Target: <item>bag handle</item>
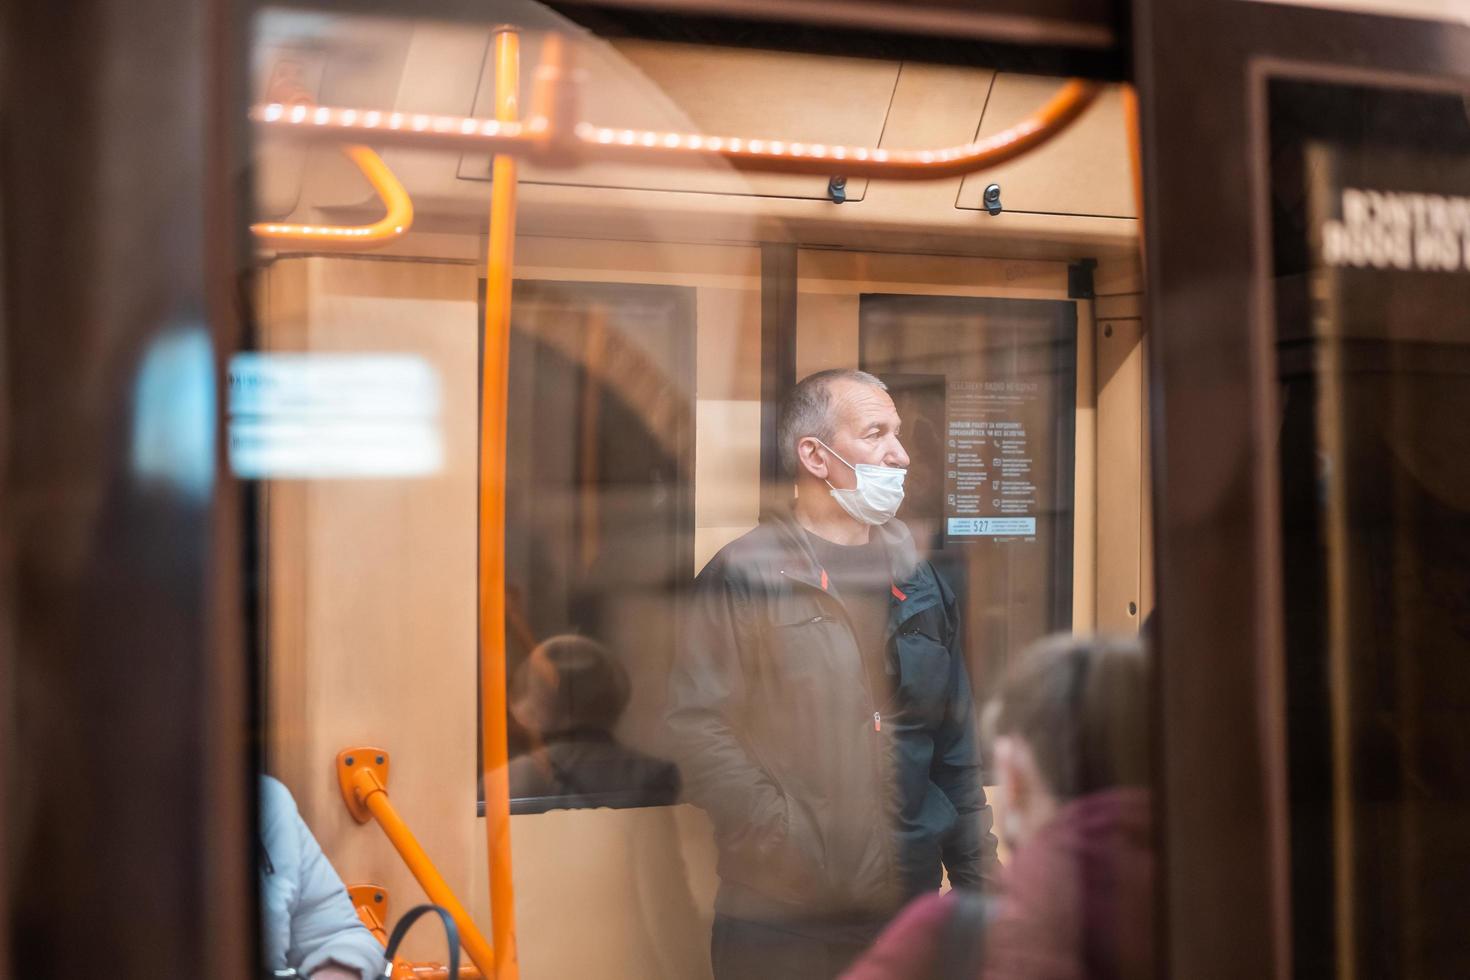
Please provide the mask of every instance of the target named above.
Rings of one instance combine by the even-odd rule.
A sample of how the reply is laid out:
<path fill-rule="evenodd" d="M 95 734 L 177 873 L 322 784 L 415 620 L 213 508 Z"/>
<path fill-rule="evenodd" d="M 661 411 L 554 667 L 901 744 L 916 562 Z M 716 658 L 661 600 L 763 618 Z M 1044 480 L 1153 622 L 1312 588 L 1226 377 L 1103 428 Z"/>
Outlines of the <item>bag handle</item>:
<path fill-rule="evenodd" d="M 393 960 L 400 944 L 414 923 L 424 914 L 432 911 L 438 915 L 444 927 L 448 949 L 448 977 L 452 980 L 458 980 L 459 974 L 460 941 L 458 931 L 452 917 L 446 909 L 434 904 L 426 903 L 415 906 L 402 916 L 392 931 L 385 949 L 386 965 L 381 977 L 385 980 L 391 980 L 393 969 Z"/>

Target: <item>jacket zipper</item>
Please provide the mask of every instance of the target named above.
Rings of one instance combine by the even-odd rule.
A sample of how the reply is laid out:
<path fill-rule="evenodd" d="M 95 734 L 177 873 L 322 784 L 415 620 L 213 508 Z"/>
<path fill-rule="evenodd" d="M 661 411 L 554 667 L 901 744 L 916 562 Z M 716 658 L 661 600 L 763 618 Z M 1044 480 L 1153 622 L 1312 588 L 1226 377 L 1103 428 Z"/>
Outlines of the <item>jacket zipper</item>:
<path fill-rule="evenodd" d="M 893 788 L 890 784 L 890 761 L 886 761 L 885 740 L 881 738 L 874 738 L 874 750 L 870 756 L 877 792 L 886 805 L 891 805 Z M 857 644 L 856 632 L 844 605 L 826 589 L 797 577 L 787 575 L 784 569 L 779 573 L 792 582 L 803 586 L 834 600 L 841 611 L 841 618 L 855 644 Z M 859 665 L 863 687 L 868 694 L 870 705 L 873 709 L 873 731 L 877 737 L 882 735 L 882 721 L 881 712 L 867 675 L 867 671 L 861 660 L 861 650 L 859 646 Z M 904 632 L 903 627 L 917 612 L 899 622 L 891 634 L 885 631 L 885 651 L 890 643 L 896 644 L 898 639 Z M 896 878 L 897 872 L 890 853 L 886 862 L 890 878 Z"/>
<path fill-rule="evenodd" d="M 856 643 L 858 643 L 854 627 L 844 605 L 827 590 L 798 577 L 788 575 L 783 569 L 780 574 L 792 582 L 810 589 L 833 600 L 841 611 L 841 620 Z M 866 668 L 862 670 L 862 682 L 873 711 L 873 732 L 881 732 L 881 711 L 867 676 Z M 885 636 L 885 651 L 889 644 L 905 634 L 904 625 L 919 613 L 915 612 L 899 622 L 891 634 Z M 830 618 L 825 612 L 808 621 L 814 623 Z M 861 650 L 859 644 L 859 656 L 861 668 Z M 895 583 L 893 590 L 896 595 L 898 591 Z M 825 569 L 821 571 L 825 578 Z"/>
<path fill-rule="evenodd" d="M 840 611 L 841 619 L 858 650 L 858 664 L 864 689 L 868 695 L 869 705 L 873 710 L 874 732 L 881 732 L 881 712 L 867 675 L 867 671 L 862 659 L 861 647 L 857 639 L 855 629 L 845 606 L 826 589 L 797 577 L 788 575 L 783 569 L 780 573 L 792 582 L 803 586 L 821 594 L 834 602 Z M 808 622 L 816 622 L 827 617 L 825 613 Z M 825 568 L 820 570 L 825 581 L 826 575 Z M 885 646 L 888 639 L 885 635 Z"/>

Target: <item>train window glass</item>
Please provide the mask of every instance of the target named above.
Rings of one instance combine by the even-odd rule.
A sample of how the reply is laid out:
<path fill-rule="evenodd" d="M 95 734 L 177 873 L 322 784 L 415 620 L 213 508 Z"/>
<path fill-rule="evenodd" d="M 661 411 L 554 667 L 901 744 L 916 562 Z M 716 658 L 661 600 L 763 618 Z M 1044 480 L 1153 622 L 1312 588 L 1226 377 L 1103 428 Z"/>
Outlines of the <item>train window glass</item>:
<path fill-rule="evenodd" d="M 696 287 L 522 280 L 514 287 L 509 369 L 506 520 L 507 672 L 510 684 L 510 791 L 519 813 L 552 806 L 659 805 L 676 801 L 678 782 L 672 766 L 638 749 L 660 746 L 662 696 L 677 638 L 677 603 L 692 575 L 695 412 L 694 379 Z"/>
<path fill-rule="evenodd" d="M 525 975 L 710 976 L 712 942 L 723 971 L 777 934 L 801 937 L 791 955 L 824 957 L 807 975 L 830 975 L 862 953 L 909 897 L 995 879 L 1047 821 L 1018 785 L 1060 785 L 1052 805 L 1110 791 L 1107 819 L 1142 820 L 1137 767 L 1090 767 L 1088 780 L 1054 769 L 1093 724 L 1138 742 L 1137 649 L 1046 635 L 1136 632 L 1149 611 L 1146 332 L 1118 93 L 1109 91 L 1084 128 L 1059 136 L 1036 169 L 1007 162 L 997 215 L 987 209 L 984 173 L 918 181 L 746 171 L 719 157 L 670 167 L 625 148 L 696 145 L 707 137 L 847 152 L 954 146 L 997 131 L 1062 83 L 967 67 L 597 36 L 543 5 L 493 3 L 483 24 L 269 10 L 258 18 L 254 52 L 258 348 L 238 360 L 238 475 L 257 482 L 266 763 L 347 885 L 374 883 L 398 906 L 422 887 L 353 789 L 364 765 L 486 935 L 491 921 L 487 824 L 509 810 L 509 862 Z M 570 110 L 615 157 L 523 159 L 515 192 L 512 262 L 486 261 L 495 179 L 482 135 L 495 132 L 499 23 L 518 26 L 520 113 L 532 113 L 538 66 L 559 39 L 584 97 Z M 481 629 L 480 504 L 504 491 L 504 637 Z M 486 321 L 510 281 L 507 385 L 485 383 Z M 264 378 L 304 385 L 307 427 L 242 389 Z M 497 450 L 480 408 L 504 396 L 504 486 L 481 476 L 482 453 Z M 482 640 L 505 643 L 504 670 L 482 674 Z M 507 758 L 486 758 L 481 731 L 505 725 Z M 412 962 L 443 957 L 427 936 L 405 947 Z M 348 142 L 299 138 L 305 126 L 340 127 Z M 481 717 L 484 692 L 504 691 L 504 717 Z M 1006 686 L 1029 663 L 1039 688 Z"/>

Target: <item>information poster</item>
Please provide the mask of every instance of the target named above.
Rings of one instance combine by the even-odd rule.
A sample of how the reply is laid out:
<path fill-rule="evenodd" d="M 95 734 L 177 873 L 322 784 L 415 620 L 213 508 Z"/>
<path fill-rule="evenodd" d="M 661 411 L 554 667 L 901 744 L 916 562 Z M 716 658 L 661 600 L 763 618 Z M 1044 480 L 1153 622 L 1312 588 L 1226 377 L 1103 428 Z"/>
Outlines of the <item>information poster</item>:
<path fill-rule="evenodd" d="M 1039 502 L 1033 463 L 1031 434 L 1046 412 L 1038 382 L 1023 380 L 961 380 L 948 383 L 945 530 L 949 538 L 982 537 L 1036 539 Z"/>
<path fill-rule="evenodd" d="M 979 690 L 1002 675 L 1009 656 L 1042 635 L 1071 626 L 1076 379 L 1076 304 L 1070 301 L 974 297 L 867 294 L 860 299 L 860 367 L 877 375 L 888 387 L 902 420 L 902 441 L 911 460 L 900 517 L 921 549 L 964 601 L 972 674 Z"/>

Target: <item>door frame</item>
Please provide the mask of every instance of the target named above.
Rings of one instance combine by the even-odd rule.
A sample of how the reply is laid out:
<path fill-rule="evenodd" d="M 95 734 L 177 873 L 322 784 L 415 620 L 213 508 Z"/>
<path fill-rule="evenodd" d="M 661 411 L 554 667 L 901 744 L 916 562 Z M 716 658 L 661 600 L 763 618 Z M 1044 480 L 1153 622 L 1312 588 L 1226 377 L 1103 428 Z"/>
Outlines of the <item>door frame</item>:
<path fill-rule="evenodd" d="M 1290 975 L 1292 962 L 1278 477 L 1266 78 L 1290 65 L 1293 76 L 1402 83 L 1409 78 L 1466 79 L 1470 59 L 1470 26 L 1246 0 L 1135 0 L 1134 71 L 1141 99 L 1148 319 L 1151 325 L 1151 417 L 1158 616 L 1157 721 L 1165 737 L 1158 738 L 1163 901 L 1160 941 L 1166 975 L 1198 978 Z"/>

